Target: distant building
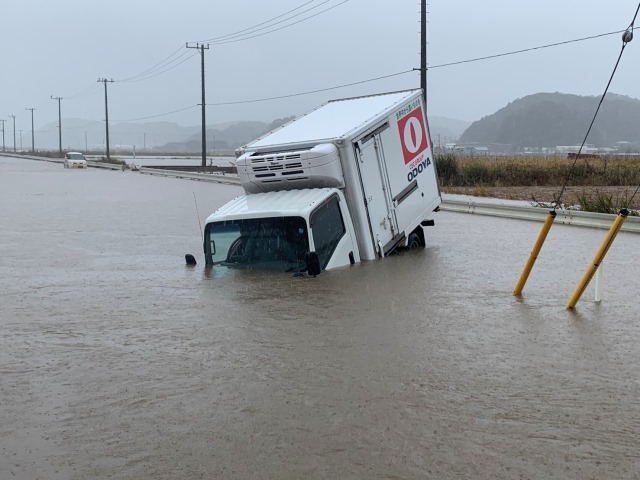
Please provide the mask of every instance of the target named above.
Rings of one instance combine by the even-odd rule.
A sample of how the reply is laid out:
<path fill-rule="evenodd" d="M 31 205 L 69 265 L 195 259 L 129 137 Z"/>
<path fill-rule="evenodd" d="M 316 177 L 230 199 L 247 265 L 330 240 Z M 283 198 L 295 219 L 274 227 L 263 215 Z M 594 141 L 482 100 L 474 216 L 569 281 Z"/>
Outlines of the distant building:
<path fill-rule="evenodd" d="M 514 150 L 513 145 L 509 144 L 491 143 L 488 147 L 491 153 L 491 154 L 500 155 L 505 155 L 512 154 Z"/>
<path fill-rule="evenodd" d="M 640 142 L 619 141 L 614 144 L 615 149 L 619 154 L 623 154 L 636 153 L 640 152 Z"/>
<path fill-rule="evenodd" d="M 510 144 L 500 144 L 496 143 L 485 145 L 477 143 L 469 143 L 465 144 L 459 143 L 447 143 L 445 146 L 445 151 L 455 153 L 460 155 L 481 156 L 498 156 L 512 154 L 513 152 L 513 146 Z"/>
<path fill-rule="evenodd" d="M 455 153 L 462 155 L 479 156 L 487 156 L 489 153 L 489 148 L 486 146 L 474 143 L 468 144 L 456 144 L 453 149 Z"/>
<path fill-rule="evenodd" d="M 617 151 L 617 149 L 609 147 L 600 147 L 602 148 L 598 148 L 597 151 L 599 154 L 608 155 L 615 154 Z"/>
<path fill-rule="evenodd" d="M 579 152 L 586 154 L 594 154 L 598 152 L 598 148 L 591 144 L 587 144 L 582 147 L 582 151 L 580 145 L 568 146 L 556 146 L 555 149 L 556 153 L 565 155 L 570 153 L 575 154 Z"/>

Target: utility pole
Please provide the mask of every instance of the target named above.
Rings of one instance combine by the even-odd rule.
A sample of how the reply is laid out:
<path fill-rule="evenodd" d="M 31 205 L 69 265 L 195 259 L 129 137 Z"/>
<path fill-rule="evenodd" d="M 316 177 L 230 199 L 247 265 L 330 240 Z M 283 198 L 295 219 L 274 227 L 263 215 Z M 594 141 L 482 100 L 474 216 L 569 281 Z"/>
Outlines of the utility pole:
<path fill-rule="evenodd" d="M 146 137 L 147 133 L 145 131 L 143 134 L 143 149 L 146 153 Z"/>
<path fill-rule="evenodd" d="M 62 129 L 61 122 L 61 101 L 64 97 L 57 97 L 51 96 L 51 99 L 56 100 L 58 101 L 59 125 L 58 124 L 59 130 L 59 153 L 62 154 L 62 144 L 61 127 Z"/>
<path fill-rule="evenodd" d="M 22 153 L 23 148 L 22 135 L 22 129 L 17 130 L 19 131 L 20 145 L 20 150 Z"/>
<path fill-rule="evenodd" d="M 35 108 L 33 108 L 25 107 L 25 110 L 30 110 L 31 112 L 31 123 L 32 128 L 31 130 L 32 142 L 32 146 L 31 150 L 33 154 L 35 152 L 34 143 L 34 116 L 33 111 L 34 113 Z"/>
<path fill-rule="evenodd" d="M 421 71 L 421 87 L 423 95 L 423 101 L 425 108 L 425 115 L 426 117 L 427 101 L 427 43 L 426 20 L 427 16 L 426 7 L 427 7 L 426 0 L 421 0 Z"/>
<path fill-rule="evenodd" d="M 15 115 L 9 115 L 13 120 L 13 148 L 14 154 L 16 151 L 16 139 L 15 130 Z"/>
<path fill-rule="evenodd" d="M 206 167 L 206 123 L 205 110 L 206 106 L 205 95 L 205 75 L 204 52 L 205 49 L 209 49 L 209 44 L 198 44 L 197 42 L 195 46 L 191 46 L 187 43 L 185 48 L 194 48 L 200 50 L 201 58 L 201 91 L 202 98 L 201 102 L 202 110 L 202 168 Z"/>
<path fill-rule="evenodd" d="M 6 120 L 2 119 L 0 119 L 0 122 L 2 122 L 2 151 L 5 152 L 5 124 Z"/>
<path fill-rule="evenodd" d="M 105 111 L 106 133 L 106 153 L 107 161 L 111 160 L 110 159 L 109 140 L 109 133 L 108 112 L 108 104 L 107 87 L 107 83 L 113 83 L 114 79 L 108 80 L 105 78 L 101 78 L 97 81 L 104 84 L 105 100 Z"/>

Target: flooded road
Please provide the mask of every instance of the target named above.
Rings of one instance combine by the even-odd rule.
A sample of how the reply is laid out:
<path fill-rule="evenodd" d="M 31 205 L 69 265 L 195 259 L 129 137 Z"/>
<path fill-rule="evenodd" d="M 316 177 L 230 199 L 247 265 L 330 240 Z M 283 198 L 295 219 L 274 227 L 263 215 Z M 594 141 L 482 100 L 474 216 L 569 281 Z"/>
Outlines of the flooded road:
<path fill-rule="evenodd" d="M 621 232 L 606 258 L 603 303 L 593 303 L 593 285 L 588 288 L 574 313 L 563 307 L 607 232 L 554 225 L 521 300 L 510 295 L 541 226 L 537 223 L 442 212 L 436 215 L 436 227 L 427 229 L 427 248 L 303 279 L 284 274 L 204 270 L 195 195 L 201 223 L 216 208 L 241 191 L 236 187 L 102 170 L 64 170 L 61 165 L 0 157 L 0 478 L 34 479 L 141 478 L 166 479 L 425 479 L 632 479 L 640 473 L 640 324 L 638 320 L 638 236 Z M 197 254 L 198 267 L 184 266 L 186 252 Z"/>

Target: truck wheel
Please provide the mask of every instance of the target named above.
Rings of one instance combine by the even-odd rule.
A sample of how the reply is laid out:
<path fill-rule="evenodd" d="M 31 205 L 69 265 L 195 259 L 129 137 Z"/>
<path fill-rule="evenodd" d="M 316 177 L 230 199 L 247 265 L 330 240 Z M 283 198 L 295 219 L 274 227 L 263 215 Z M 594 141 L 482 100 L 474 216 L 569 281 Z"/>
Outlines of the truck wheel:
<path fill-rule="evenodd" d="M 420 238 L 418 234 L 414 233 L 411 233 L 408 238 L 407 247 L 408 250 L 424 247 Z"/>

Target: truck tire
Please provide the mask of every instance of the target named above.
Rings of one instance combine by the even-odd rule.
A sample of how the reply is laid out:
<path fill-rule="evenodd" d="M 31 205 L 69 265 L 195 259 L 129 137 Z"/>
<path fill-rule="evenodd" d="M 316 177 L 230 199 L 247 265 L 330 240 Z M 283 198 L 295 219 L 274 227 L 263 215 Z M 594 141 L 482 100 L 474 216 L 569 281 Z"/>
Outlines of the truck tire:
<path fill-rule="evenodd" d="M 421 239 L 417 233 L 411 233 L 408 238 L 407 247 L 408 250 L 425 247 L 423 243 Z"/>

